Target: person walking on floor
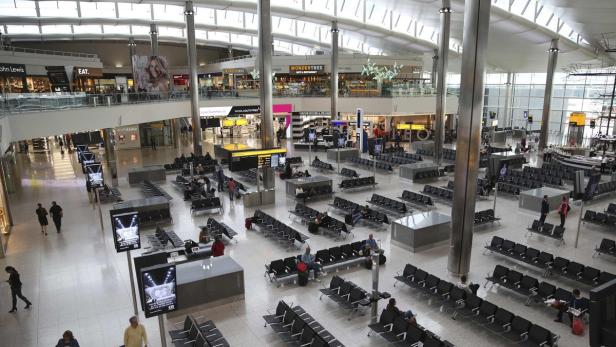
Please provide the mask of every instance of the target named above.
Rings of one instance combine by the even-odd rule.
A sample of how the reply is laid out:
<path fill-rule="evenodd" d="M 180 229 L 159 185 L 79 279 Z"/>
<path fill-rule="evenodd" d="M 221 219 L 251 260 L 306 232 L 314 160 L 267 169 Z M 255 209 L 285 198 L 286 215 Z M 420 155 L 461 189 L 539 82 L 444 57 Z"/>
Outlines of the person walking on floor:
<path fill-rule="evenodd" d="M 125 329 L 124 336 L 124 347 L 147 347 L 148 342 L 147 339 L 147 334 L 144 326 L 138 322 L 138 316 L 133 316 L 129 319 L 130 325 Z"/>
<path fill-rule="evenodd" d="M 56 201 L 52 201 L 52 205 L 49 210 L 50 215 L 51 213 L 52 219 L 57 230 L 57 234 L 61 232 L 61 220 L 63 216 L 63 212 L 62 208 L 58 205 L 57 205 Z"/>
<path fill-rule="evenodd" d="M 541 210 L 540 223 L 542 226 L 545 222 L 546 217 L 549 212 L 550 208 L 547 195 L 544 195 L 544 196 L 541 203 Z"/>
<path fill-rule="evenodd" d="M 218 166 L 217 175 L 217 184 L 218 192 L 222 192 L 223 191 L 224 183 L 224 176 L 225 178 L 224 171 L 222 165 L 220 165 Z"/>
<path fill-rule="evenodd" d="M 230 201 L 234 201 L 233 200 L 237 186 L 237 185 L 233 178 L 230 177 L 228 180 L 227 189 L 228 189 L 229 197 Z"/>
<path fill-rule="evenodd" d="M 62 338 L 60 339 L 55 347 L 80 347 L 78 341 L 74 338 L 73 334 L 70 330 L 66 330 L 63 334 Z"/>
<path fill-rule="evenodd" d="M 562 199 L 561 203 L 559 207 L 558 212 L 560 216 L 560 228 L 564 227 L 566 217 L 571 208 L 569 204 L 566 196 L 563 196 Z"/>
<path fill-rule="evenodd" d="M 38 207 L 36 210 L 36 214 L 38 218 L 39 223 L 41 226 L 41 232 L 45 235 L 47 235 L 47 231 L 48 221 L 47 217 L 48 213 L 46 209 L 42 207 L 42 203 L 37 203 Z"/>
<path fill-rule="evenodd" d="M 7 281 L 9 285 L 11 290 L 12 300 L 12 309 L 8 312 L 11 313 L 18 311 L 16 305 L 17 303 L 17 298 L 19 298 L 26 303 L 25 309 L 29 309 L 32 305 L 32 304 L 26 297 L 22 295 L 22 283 L 20 280 L 20 276 L 16 269 L 11 266 L 6 266 L 5 271 L 9 274 L 9 278 Z"/>

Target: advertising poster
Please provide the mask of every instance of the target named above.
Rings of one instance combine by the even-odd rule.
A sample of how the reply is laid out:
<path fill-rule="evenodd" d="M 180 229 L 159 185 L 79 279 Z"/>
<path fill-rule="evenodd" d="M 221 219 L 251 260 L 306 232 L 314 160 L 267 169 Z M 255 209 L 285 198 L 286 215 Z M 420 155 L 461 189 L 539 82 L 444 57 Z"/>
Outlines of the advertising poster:
<path fill-rule="evenodd" d="M 103 170 L 101 163 L 95 162 L 85 166 L 87 178 L 92 188 L 103 187 L 104 183 Z"/>
<path fill-rule="evenodd" d="M 149 318 L 177 310 L 177 298 L 176 293 L 177 285 L 176 266 L 171 264 L 164 264 L 141 269 L 141 278 L 143 285 L 143 291 L 142 296 L 145 302 L 144 310 L 146 318 Z"/>
<path fill-rule="evenodd" d="M 135 56 L 132 57 L 134 82 L 135 86 L 137 92 L 145 92 L 152 93 L 161 92 L 165 93 L 169 91 L 169 80 L 168 65 L 166 57 L 162 56 Z"/>
<path fill-rule="evenodd" d="M 111 221 L 115 246 L 117 252 L 123 252 L 140 248 L 140 239 L 138 213 L 136 212 L 130 212 L 126 213 L 111 215 Z"/>

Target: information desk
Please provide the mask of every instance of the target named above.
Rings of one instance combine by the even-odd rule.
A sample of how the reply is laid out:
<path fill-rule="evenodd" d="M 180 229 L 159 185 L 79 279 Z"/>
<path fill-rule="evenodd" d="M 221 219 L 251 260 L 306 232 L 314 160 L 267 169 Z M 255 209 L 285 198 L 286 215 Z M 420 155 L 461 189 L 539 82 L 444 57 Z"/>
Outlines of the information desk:
<path fill-rule="evenodd" d="M 215 157 L 221 159 L 221 158 L 228 159 L 229 159 L 230 155 L 230 153 L 237 151 L 243 151 L 255 149 L 253 148 L 243 144 L 229 144 L 225 145 L 214 145 L 214 151 Z"/>
<path fill-rule="evenodd" d="M 291 197 L 295 197 L 296 189 L 301 186 L 304 192 L 308 192 L 311 188 L 315 188 L 315 191 L 319 187 L 325 186 L 329 186 L 331 192 L 332 183 L 332 179 L 322 176 L 311 176 L 313 177 L 290 179 L 286 179 L 286 194 Z"/>
<path fill-rule="evenodd" d="M 563 196 L 569 197 L 571 191 L 557 189 L 549 187 L 543 187 L 519 192 L 519 207 L 539 213 L 541 213 L 541 203 L 544 195 L 548 195 L 548 200 L 551 211 L 558 209 Z"/>
<path fill-rule="evenodd" d="M 417 252 L 446 243 L 450 237 L 450 231 L 451 217 L 436 211 L 429 211 L 406 216 L 393 221 L 391 228 L 391 239 L 393 244 L 413 252 Z"/>
<path fill-rule="evenodd" d="M 167 315 L 170 317 L 175 317 L 210 307 L 216 302 L 223 303 L 243 299 L 245 291 L 244 286 L 244 269 L 234 260 L 228 256 L 222 256 L 220 257 L 212 257 L 206 260 L 188 262 L 179 264 L 176 268 L 177 276 L 177 288 L 178 310 Z"/>
<path fill-rule="evenodd" d="M 437 170 L 437 172 L 439 168 L 436 164 L 429 162 L 425 162 L 417 162 L 416 163 L 400 165 L 400 174 L 399 172 L 400 177 L 406 179 L 413 180 L 416 174 L 420 172 Z"/>
<path fill-rule="evenodd" d="M 166 172 L 163 165 L 155 165 L 153 166 L 148 166 L 141 168 L 133 168 L 129 170 L 128 174 L 128 178 L 129 184 L 136 184 L 141 182 L 145 180 L 154 181 L 162 181 L 166 180 Z"/>
<path fill-rule="evenodd" d="M 350 148 L 333 148 L 327 150 L 327 158 L 328 160 L 337 161 L 338 157 L 338 152 L 339 154 L 340 161 L 343 161 L 349 158 L 358 157 L 359 153 L 358 149 Z"/>

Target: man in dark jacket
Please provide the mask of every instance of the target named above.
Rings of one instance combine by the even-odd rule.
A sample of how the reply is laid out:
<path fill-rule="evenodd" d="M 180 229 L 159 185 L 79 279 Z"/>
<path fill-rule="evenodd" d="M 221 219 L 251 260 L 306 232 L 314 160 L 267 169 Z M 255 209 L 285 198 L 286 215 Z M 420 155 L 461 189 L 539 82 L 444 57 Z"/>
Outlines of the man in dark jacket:
<path fill-rule="evenodd" d="M 543 199 L 541 203 L 541 209 L 540 224 L 543 225 L 547 216 L 547 215 L 549 212 L 550 208 L 547 195 L 544 195 Z"/>
<path fill-rule="evenodd" d="M 25 309 L 29 309 L 32 304 L 26 297 L 22 295 L 22 283 L 20 280 L 20 276 L 16 269 L 12 266 L 8 266 L 4 269 L 9 275 L 8 283 L 10 287 L 11 291 L 12 299 L 12 308 L 8 313 L 12 313 L 16 311 L 17 297 L 18 297 L 26 303 Z"/>
<path fill-rule="evenodd" d="M 52 205 L 49 210 L 49 212 L 51 215 L 57 231 L 57 233 L 61 233 L 61 220 L 63 216 L 63 211 L 61 207 L 54 201 L 52 201 Z"/>

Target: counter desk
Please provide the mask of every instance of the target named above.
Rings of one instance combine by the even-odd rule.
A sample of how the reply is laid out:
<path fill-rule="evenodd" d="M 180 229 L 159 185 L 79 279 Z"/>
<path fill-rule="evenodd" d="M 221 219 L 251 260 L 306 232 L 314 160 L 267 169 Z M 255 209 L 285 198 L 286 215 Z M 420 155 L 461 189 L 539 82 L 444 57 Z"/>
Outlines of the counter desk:
<path fill-rule="evenodd" d="M 448 242 L 450 235 L 450 231 L 451 217 L 436 211 L 429 211 L 406 216 L 392 222 L 391 231 L 391 240 L 393 244 L 403 248 L 412 252 L 417 252 L 444 244 Z"/>

